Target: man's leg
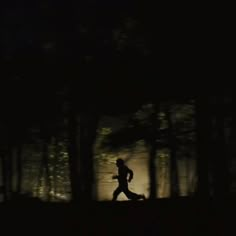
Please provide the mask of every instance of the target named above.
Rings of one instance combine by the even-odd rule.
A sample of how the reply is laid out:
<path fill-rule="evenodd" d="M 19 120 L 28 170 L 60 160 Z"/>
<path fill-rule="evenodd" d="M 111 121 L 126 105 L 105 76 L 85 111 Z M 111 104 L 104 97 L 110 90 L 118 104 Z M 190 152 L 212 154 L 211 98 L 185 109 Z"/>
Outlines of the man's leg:
<path fill-rule="evenodd" d="M 116 201 L 118 196 L 122 191 L 123 190 L 119 187 L 117 187 L 117 188 L 113 193 L 113 197 L 112 201 Z"/>
<path fill-rule="evenodd" d="M 140 194 L 135 194 L 137 193 L 132 192 L 127 188 L 126 187 L 123 191 L 127 198 L 131 200 L 134 200 L 145 199 L 145 196 Z"/>

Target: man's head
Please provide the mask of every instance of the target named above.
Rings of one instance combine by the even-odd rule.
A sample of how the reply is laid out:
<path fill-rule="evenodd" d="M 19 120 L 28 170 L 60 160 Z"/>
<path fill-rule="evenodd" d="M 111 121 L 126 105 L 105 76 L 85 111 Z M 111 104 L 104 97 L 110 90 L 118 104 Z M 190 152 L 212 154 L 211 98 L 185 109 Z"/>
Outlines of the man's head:
<path fill-rule="evenodd" d="M 124 161 L 123 160 L 119 158 L 119 159 L 116 160 L 116 166 L 119 167 L 124 165 Z"/>

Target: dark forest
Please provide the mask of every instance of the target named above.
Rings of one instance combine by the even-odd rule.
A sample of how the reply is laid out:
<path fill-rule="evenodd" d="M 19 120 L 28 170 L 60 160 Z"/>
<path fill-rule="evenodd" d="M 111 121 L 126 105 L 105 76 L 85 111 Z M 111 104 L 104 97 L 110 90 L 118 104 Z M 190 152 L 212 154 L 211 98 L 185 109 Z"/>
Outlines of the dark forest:
<path fill-rule="evenodd" d="M 157 5 L 132 1 L 44 1 L 2 1 L 1 43 L 0 126 L 0 213 L 4 227 L 0 230 L 10 233 L 14 225 L 23 232 L 35 233 L 35 229 L 42 234 L 62 232 L 66 235 L 162 235 L 227 235 L 234 228 L 231 216 L 235 209 L 236 185 L 236 97 L 233 84 L 233 31 L 231 14 L 219 6 Z M 114 189 L 121 186 L 120 173 L 125 170 L 131 175 L 128 189 L 143 195 L 128 195 L 125 190 L 114 202 Z M 124 167 L 117 165 L 117 158 L 124 161 Z M 135 200 L 135 196 L 144 196 Z"/>

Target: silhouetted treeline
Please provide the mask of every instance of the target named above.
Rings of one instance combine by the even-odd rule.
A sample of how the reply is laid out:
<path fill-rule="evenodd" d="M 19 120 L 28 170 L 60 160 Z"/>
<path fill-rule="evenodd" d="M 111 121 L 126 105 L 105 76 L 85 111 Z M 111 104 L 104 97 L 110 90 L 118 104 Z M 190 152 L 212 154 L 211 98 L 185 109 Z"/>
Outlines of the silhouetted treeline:
<path fill-rule="evenodd" d="M 224 50 L 220 48 L 215 53 L 214 46 L 218 46 L 215 35 L 219 35 L 224 27 L 211 26 L 212 34 L 208 33 L 208 19 L 198 21 L 193 17 L 187 16 L 189 20 L 172 17 L 168 20 L 164 13 L 157 16 L 150 5 L 146 5 L 119 3 L 115 4 L 91 1 L 87 4 L 74 3 L 62 5 L 51 2 L 43 2 L 37 5 L 27 1 L 21 3 L 15 3 L 15 7 L 5 2 L 3 9 L 4 26 L 0 29 L 4 39 L 1 42 L 3 71 L 1 71 L 0 100 L 1 113 L 0 122 L 1 175 L 2 183 L 1 191 L 5 199 L 10 199 L 14 192 L 22 193 L 22 184 L 25 178 L 23 171 L 24 158 L 30 145 L 37 143 L 37 152 L 42 154 L 41 168 L 37 178 L 38 187 L 44 185 L 48 201 L 58 189 L 56 176 L 69 175 L 71 188 L 63 191 L 69 191 L 74 201 L 92 200 L 92 185 L 94 180 L 93 151 L 99 121 L 104 114 L 113 116 L 135 112 L 144 104 L 154 104 L 156 111 L 150 116 L 149 125 L 146 131 L 140 130 L 139 135 L 143 137 L 150 148 L 150 198 L 156 198 L 155 154 L 161 144 L 156 141 L 162 135 L 157 118 L 158 110 L 163 103 L 170 102 L 165 108 L 165 114 L 168 124 L 165 136 L 165 141 L 171 150 L 172 182 L 176 182 L 176 149 L 179 145 L 171 118 L 169 106 L 193 100 L 194 104 L 196 124 L 195 128 L 198 171 L 198 192 L 200 196 L 208 196 L 212 190 L 216 196 L 227 195 L 230 191 L 230 186 L 233 178 L 230 174 L 230 162 L 234 157 L 235 113 L 235 99 L 231 86 L 223 79 L 228 73 Z M 204 81 L 212 75 L 225 81 L 219 84 L 214 80 L 210 86 Z M 68 159 L 60 157 L 58 149 L 68 152 Z M 59 166 L 68 161 L 68 170 L 58 170 Z M 172 195 L 176 195 L 178 188 L 177 183 L 172 186 Z M 50 156 L 49 145 L 55 147 L 53 157 Z M 47 182 L 42 185 L 42 180 Z"/>

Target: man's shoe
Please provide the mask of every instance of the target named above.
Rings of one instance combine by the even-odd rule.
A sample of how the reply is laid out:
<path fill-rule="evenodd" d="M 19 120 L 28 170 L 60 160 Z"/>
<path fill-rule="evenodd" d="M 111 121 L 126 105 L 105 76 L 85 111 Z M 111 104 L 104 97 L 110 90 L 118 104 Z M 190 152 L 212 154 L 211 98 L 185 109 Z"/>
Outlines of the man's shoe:
<path fill-rule="evenodd" d="M 141 197 L 141 199 L 146 200 L 146 198 L 144 194 L 142 194 Z"/>

